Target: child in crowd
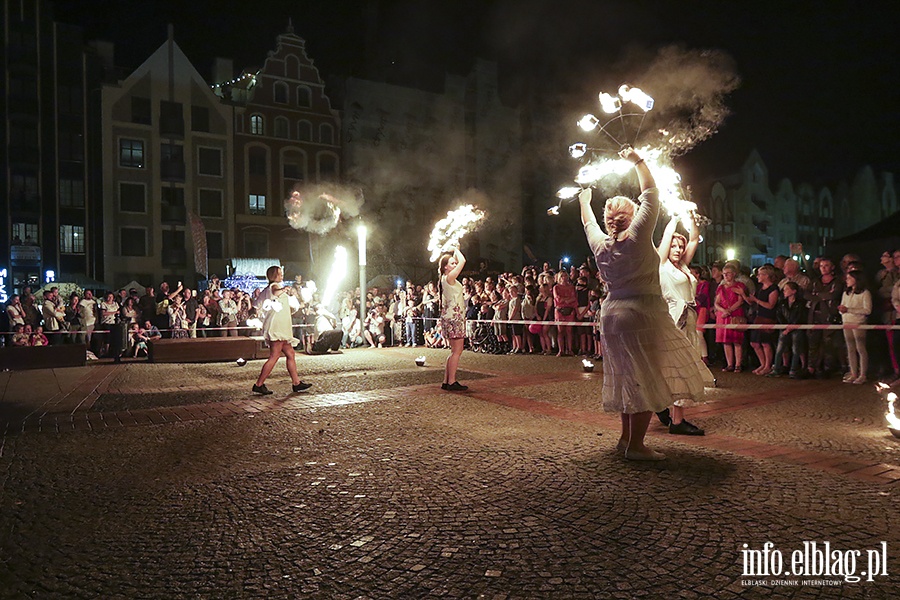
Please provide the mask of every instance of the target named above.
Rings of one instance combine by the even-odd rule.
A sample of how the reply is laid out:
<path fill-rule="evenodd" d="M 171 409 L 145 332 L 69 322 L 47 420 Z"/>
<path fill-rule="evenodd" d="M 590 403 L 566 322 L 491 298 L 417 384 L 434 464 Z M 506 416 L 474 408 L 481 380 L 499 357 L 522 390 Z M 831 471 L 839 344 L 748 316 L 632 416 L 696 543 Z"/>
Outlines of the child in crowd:
<path fill-rule="evenodd" d="M 15 328 L 15 332 L 12 339 L 12 346 L 30 346 L 30 336 L 25 330 L 27 326 L 19 324 Z"/>
<path fill-rule="evenodd" d="M 33 333 L 30 337 L 30 346 L 45 346 L 49 345 L 49 340 L 43 332 L 43 326 L 38 325 Z"/>
<path fill-rule="evenodd" d="M 837 308 L 842 317 L 843 324 L 859 325 L 865 323 L 867 318 L 872 311 L 872 297 L 862 272 L 857 270 L 852 270 L 845 275 L 845 286 L 841 303 Z M 866 347 L 866 329 L 843 329 L 847 352 L 847 356 L 849 364 L 849 371 L 842 380 L 846 383 L 861 384 L 866 382 L 868 363 L 868 353 Z"/>

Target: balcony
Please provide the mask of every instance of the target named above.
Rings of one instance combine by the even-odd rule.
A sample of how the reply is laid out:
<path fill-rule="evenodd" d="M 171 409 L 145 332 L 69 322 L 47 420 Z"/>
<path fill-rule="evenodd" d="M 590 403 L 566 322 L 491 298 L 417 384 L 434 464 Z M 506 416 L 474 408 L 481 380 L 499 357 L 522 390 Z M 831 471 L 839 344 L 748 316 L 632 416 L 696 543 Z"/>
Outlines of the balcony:
<path fill-rule="evenodd" d="M 162 262 L 163 266 L 184 266 L 187 258 L 187 252 L 182 248 L 164 248 L 162 252 Z"/>
<path fill-rule="evenodd" d="M 755 214 L 752 218 L 753 225 L 761 232 L 765 234 L 770 223 L 770 218 L 766 215 L 759 216 Z"/>
<path fill-rule="evenodd" d="M 164 224 L 185 224 L 187 221 L 187 212 L 185 206 L 177 205 L 170 205 L 163 203 L 161 205 L 161 222 Z"/>

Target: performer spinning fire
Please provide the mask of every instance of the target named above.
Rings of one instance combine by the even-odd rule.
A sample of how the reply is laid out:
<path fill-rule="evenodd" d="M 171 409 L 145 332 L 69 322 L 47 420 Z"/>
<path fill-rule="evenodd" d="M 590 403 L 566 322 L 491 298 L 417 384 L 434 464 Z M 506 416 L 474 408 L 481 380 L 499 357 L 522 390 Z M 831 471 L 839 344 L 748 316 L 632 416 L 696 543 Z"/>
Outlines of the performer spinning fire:
<path fill-rule="evenodd" d="M 591 190 L 586 188 L 579 196 L 582 222 L 602 280 L 608 284 L 608 296 L 601 308 L 602 331 L 601 340 L 604 355 L 603 404 L 606 411 L 621 413 L 622 430 L 617 447 L 630 460 L 663 460 L 666 456 L 647 447 L 644 440 L 653 413 L 663 410 L 676 400 L 700 398 L 704 392 L 703 380 L 693 348 L 671 319 L 661 293 L 659 278 L 660 259 L 652 242 L 652 234 L 659 212 L 659 200 L 653 176 L 642 158 L 629 146 L 618 154 L 635 165 L 642 193 L 640 209 L 630 198 L 616 197 L 608 199 L 603 212 L 607 233 L 602 232 L 591 207 Z"/>
<path fill-rule="evenodd" d="M 263 335 L 270 347 L 270 356 L 263 365 L 257 381 L 252 387 L 253 392 L 263 395 L 268 395 L 274 393 L 265 386 L 265 381 L 272 371 L 281 355 L 285 356 L 287 369 L 292 381 L 292 391 L 296 393 L 307 391 L 313 385 L 302 382 L 299 377 L 296 364 L 294 347 L 299 341 L 293 335 L 291 312 L 300 306 L 293 294 L 293 288 L 289 286 L 282 286 L 283 272 L 280 266 L 271 266 L 267 270 L 268 287 L 261 293 L 257 301 L 259 306 L 264 312 Z"/>
<path fill-rule="evenodd" d="M 452 254 L 448 253 L 441 255 L 438 262 L 440 282 L 440 299 L 441 317 L 440 321 L 443 334 L 450 344 L 451 353 L 446 362 L 444 382 L 441 386 L 443 390 L 454 391 L 465 391 L 469 387 L 458 383 L 456 374 L 460 358 L 464 347 L 465 329 L 465 303 L 463 286 L 457 279 L 464 267 L 466 260 L 458 247 L 454 247 Z"/>

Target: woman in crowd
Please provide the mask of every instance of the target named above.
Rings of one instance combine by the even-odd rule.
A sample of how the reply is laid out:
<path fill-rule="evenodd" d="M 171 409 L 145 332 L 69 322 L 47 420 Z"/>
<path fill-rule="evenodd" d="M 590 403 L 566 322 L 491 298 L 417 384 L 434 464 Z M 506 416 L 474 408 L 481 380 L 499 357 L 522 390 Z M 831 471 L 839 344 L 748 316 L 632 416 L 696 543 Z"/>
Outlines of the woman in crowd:
<path fill-rule="evenodd" d="M 98 311 L 100 315 L 100 328 L 104 333 L 101 345 L 101 355 L 107 355 L 109 352 L 113 325 L 115 325 L 119 316 L 120 306 L 116 300 L 114 292 L 107 292 L 103 299 L 98 305 Z"/>
<path fill-rule="evenodd" d="M 509 301 L 507 313 L 507 319 L 511 321 L 518 321 L 522 320 L 522 297 L 524 294 L 524 287 L 520 290 L 518 286 L 513 280 L 508 283 L 509 297 Z M 509 354 L 520 354 L 524 352 L 523 346 L 524 326 L 519 323 L 509 324 L 509 329 L 512 335 L 512 347 Z"/>
<path fill-rule="evenodd" d="M 900 263 L 900 250 L 885 251 L 881 257 L 882 268 L 877 272 L 876 279 L 877 302 L 873 309 L 876 313 L 880 324 L 889 325 L 894 325 L 894 310 L 892 302 L 892 294 L 894 286 L 900 281 L 900 268 L 894 263 Z M 895 347 L 893 330 L 886 330 L 886 335 L 883 342 L 877 346 L 887 353 L 885 372 L 889 368 L 893 374 L 891 379 L 900 378 L 900 365 Z"/>
<path fill-rule="evenodd" d="M 555 311 L 555 320 L 565 322 L 573 322 L 577 319 L 576 311 L 578 303 L 575 287 L 571 283 L 568 271 L 562 270 L 556 275 L 556 284 L 553 288 L 553 295 Z M 573 327 L 561 324 L 558 328 L 558 351 L 557 356 L 573 356 L 574 332 Z"/>
<path fill-rule="evenodd" d="M 865 324 L 867 318 L 872 311 L 872 297 L 862 272 L 857 270 L 852 270 L 845 275 L 845 286 L 841 302 L 838 308 L 844 325 L 856 325 Z M 861 329 L 852 328 L 843 330 L 847 351 L 849 366 L 849 372 L 844 376 L 843 381 L 848 383 L 861 384 L 866 382 L 868 365 L 868 354 L 866 346 L 866 329 Z"/>
<path fill-rule="evenodd" d="M 618 197 L 609 199 L 604 208 L 605 233 L 601 230 L 591 207 L 591 189 L 584 190 L 579 196 L 582 220 L 589 245 L 595 257 L 600 279 L 607 284 L 608 295 L 601 307 L 603 351 L 604 355 L 603 404 L 606 410 L 620 413 L 622 427 L 617 447 L 629 460 L 662 460 L 666 456 L 647 447 L 644 440 L 653 413 L 662 411 L 676 400 L 696 400 L 702 398 L 704 391 L 701 361 L 669 316 L 659 283 L 659 257 L 652 242 L 652 235 L 659 212 L 659 200 L 653 176 L 644 160 L 629 146 L 620 152 L 621 157 L 634 164 L 642 192 L 640 209 L 630 198 Z"/>
<path fill-rule="evenodd" d="M 237 336 L 237 320 L 238 306 L 234 299 L 232 290 L 224 290 L 222 293 L 222 298 L 218 303 L 220 316 L 219 319 L 219 325 L 224 328 L 223 336 Z"/>
<path fill-rule="evenodd" d="M 451 352 L 446 362 L 444 380 L 441 388 L 448 391 L 465 391 L 469 387 L 459 383 L 457 379 L 457 371 L 460 358 L 464 347 L 465 327 L 465 308 L 462 285 L 457 279 L 465 266 L 466 260 L 459 248 L 454 248 L 451 253 L 442 254 L 439 260 L 440 320 L 442 338 L 448 342 Z"/>
<path fill-rule="evenodd" d="M 743 307 L 746 294 L 746 287 L 740 282 L 736 280 L 737 274 L 737 267 L 731 263 L 726 263 L 723 269 L 723 278 L 717 287 L 715 305 L 717 325 L 742 324 L 747 323 Z M 722 344 L 726 359 L 726 366 L 723 371 L 742 372 L 744 330 L 716 328 L 716 342 Z"/>
<path fill-rule="evenodd" d="M 171 337 L 174 339 L 185 339 L 190 337 L 189 325 L 184 304 L 181 295 L 176 295 L 167 309 L 169 320 L 168 326 L 171 331 Z"/>
<path fill-rule="evenodd" d="M 81 313 L 79 305 L 80 298 L 77 292 L 72 292 L 65 307 L 65 320 L 67 324 L 69 332 L 69 339 L 70 343 L 84 343 L 83 334 L 79 333 L 81 329 Z"/>
<path fill-rule="evenodd" d="M 264 384 L 282 354 L 286 360 L 286 367 L 292 382 L 292 390 L 295 394 L 310 389 L 311 384 L 302 382 L 298 374 L 294 347 L 299 341 L 293 336 L 292 311 L 299 309 L 299 303 L 295 297 L 292 286 L 283 286 L 283 272 L 280 266 L 271 266 L 267 270 L 268 287 L 259 295 L 259 307 L 263 312 L 263 336 L 270 347 L 270 355 L 263 365 L 259 376 L 252 388 L 253 393 L 268 395 L 274 393 Z"/>
<path fill-rule="evenodd" d="M 779 297 L 777 284 L 775 280 L 775 271 L 773 265 L 764 265 L 758 269 L 757 276 L 759 285 L 754 295 L 745 295 L 744 300 L 749 304 L 755 304 L 757 308 L 753 323 L 764 325 L 776 323 L 775 308 Z M 766 375 L 772 371 L 774 351 L 773 347 L 778 335 L 775 330 L 755 329 L 750 332 L 750 343 L 761 365 L 752 372 L 758 375 Z"/>
<path fill-rule="evenodd" d="M 132 323 L 138 323 L 140 319 L 140 315 L 135 303 L 135 298 L 129 295 L 125 300 L 120 309 L 120 320 L 128 325 L 129 329 Z"/>
<path fill-rule="evenodd" d="M 522 301 L 522 319 L 528 321 L 535 321 L 537 315 L 535 307 L 536 295 L 536 289 L 534 285 L 525 285 L 525 294 Z M 542 326 L 538 323 L 533 323 L 523 328 L 524 352 L 531 354 L 537 353 L 535 343 Z"/>
<path fill-rule="evenodd" d="M 505 320 L 508 313 L 509 297 L 507 289 L 501 283 L 501 286 L 496 287 L 491 295 L 492 305 L 494 311 L 492 317 L 492 325 L 495 337 L 500 345 L 505 345 L 508 341 L 507 331 L 508 331 L 507 325 L 499 321 Z"/>
<path fill-rule="evenodd" d="M 237 292 L 239 297 L 236 300 L 238 307 L 236 318 L 237 326 L 242 328 L 247 326 L 247 318 L 250 318 L 250 312 L 252 307 L 250 295 L 245 292 L 241 291 Z M 239 332 L 241 336 L 250 334 L 249 330 L 244 329 Z"/>
<path fill-rule="evenodd" d="M 691 217 L 690 241 L 676 231 L 679 220 L 679 216 L 673 215 L 665 229 L 657 253 L 660 261 L 659 278 L 662 295 L 666 302 L 669 316 L 683 334 L 693 349 L 697 359 L 701 359 L 699 336 L 696 326 L 697 320 L 695 293 L 697 281 L 689 268 L 699 242 L 699 229 Z M 694 402 L 689 399 L 678 399 L 673 404 L 671 412 L 663 411 L 658 414 L 660 421 L 669 428 L 669 433 L 681 435 L 704 435 L 704 430 L 684 420 L 684 409 Z M 701 370 L 705 386 L 712 387 L 715 381 L 709 369 L 704 366 Z"/>

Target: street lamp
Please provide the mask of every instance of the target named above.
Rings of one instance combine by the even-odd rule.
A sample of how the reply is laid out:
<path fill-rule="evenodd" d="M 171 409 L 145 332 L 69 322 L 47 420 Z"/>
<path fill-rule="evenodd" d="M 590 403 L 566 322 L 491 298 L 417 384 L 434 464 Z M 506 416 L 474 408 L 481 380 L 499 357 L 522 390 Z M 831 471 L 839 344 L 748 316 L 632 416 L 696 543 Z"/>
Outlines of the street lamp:
<path fill-rule="evenodd" d="M 357 227 L 359 254 L 359 271 L 360 293 L 360 315 L 359 313 L 360 322 L 363 323 L 366 315 L 366 294 L 367 290 L 366 281 L 366 242 L 367 230 L 365 225 L 361 224 Z"/>
<path fill-rule="evenodd" d="M 735 259 L 735 251 L 733 248 L 729 248 L 727 249 L 726 250 L 726 260 L 730 261 Z"/>

